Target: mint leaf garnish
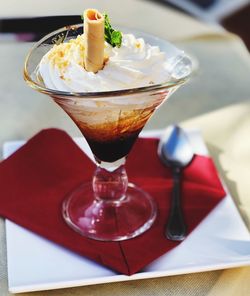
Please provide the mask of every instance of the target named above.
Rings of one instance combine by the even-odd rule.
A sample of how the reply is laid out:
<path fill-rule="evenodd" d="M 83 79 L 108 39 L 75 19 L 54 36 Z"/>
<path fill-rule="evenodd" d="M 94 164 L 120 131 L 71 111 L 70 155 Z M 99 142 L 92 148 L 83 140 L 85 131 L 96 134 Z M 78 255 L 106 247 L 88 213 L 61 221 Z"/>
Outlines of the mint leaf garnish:
<path fill-rule="evenodd" d="M 111 35 L 112 44 L 110 44 L 114 47 L 115 46 L 120 47 L 122 42 L 122 35 L 120 31 L 113 31 Z"/>
<path fill-rule="evenodd" d="M 117 31 L 113 29 L 110 23 L 110 21 L 108 16 L 105 12 L 104 14 L 105 20 L 104 29 L 104 33 L 106 42 L 107 42 L 113 47 L 118 46 L 116 47 L 120 47 L 122 42 L 122 35 L 120 31 Z"/>

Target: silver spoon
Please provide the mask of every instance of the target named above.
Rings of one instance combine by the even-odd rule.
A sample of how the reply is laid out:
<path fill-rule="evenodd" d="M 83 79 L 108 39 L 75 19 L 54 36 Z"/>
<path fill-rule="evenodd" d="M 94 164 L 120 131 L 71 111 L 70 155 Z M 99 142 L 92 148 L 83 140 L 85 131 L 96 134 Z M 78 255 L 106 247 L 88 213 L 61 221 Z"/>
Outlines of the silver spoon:
<path fill-rule="evenodd" d="M 165 235 L 168 239 L 176 241 L 182 241 L 186 237 L 187 229 L 183 216 L 183 212 L 182 212 L 180 191 L 181 187 L 181 173 L 182 169 L 190 163 L 194 155 L 193 151 L 186 134 L 179 126 L 173 125 L 166 129 L 163 136 L 160 141 L 158 148 L 158 154 L 163 163 L 167 166 L 172 168 L 173 176 L 173 182 L 174 180 L 170 212 L 165 231 Z"/>

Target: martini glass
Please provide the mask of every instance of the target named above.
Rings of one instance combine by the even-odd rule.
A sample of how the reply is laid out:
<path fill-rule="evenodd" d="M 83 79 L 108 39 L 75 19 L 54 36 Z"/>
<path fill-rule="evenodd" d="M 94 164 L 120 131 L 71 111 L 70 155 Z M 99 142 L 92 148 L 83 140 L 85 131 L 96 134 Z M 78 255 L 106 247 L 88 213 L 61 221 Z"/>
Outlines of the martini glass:
<path fill-rule="evenodd" d="M 74 25 L 57 30 L 47 35 L 34 45 L 26 58 L 24 72 L 24 78 L 31 87 L 38 91 L 48 95 L 65 111 L 78 127 L 90 146 L 96 161 L 97 166 L 91 182 L 81 185 L 65 197 L 62 207 L 62 214 L 67 224 L 80 234 L 93 239 L 105 241 L 119 241 L 135 237 L 150 228 L 156 218 L 157 210 L 155 203 L 152 197 L 134 184 L 129 183 L 125 168 L 125 160 L 140 132 L 155 110 L 181 85 L 187 81 L 193 70 L 192 60 L 184 53 L 168 42 L 147 34 L 133 30 L 133 34 L 137 37 L 141 37 L 150 44 L 159 46 L 161 50 L 167 53 L 169 75 L 164 83 L 157 85 L 114 91 L 77 93 L 47 89 L 37 71 L 40 60 L 55 45 L 76 37 L 83 32 L 83 25 Z M 127 32 L 123 27 L 122 31 Z"/>

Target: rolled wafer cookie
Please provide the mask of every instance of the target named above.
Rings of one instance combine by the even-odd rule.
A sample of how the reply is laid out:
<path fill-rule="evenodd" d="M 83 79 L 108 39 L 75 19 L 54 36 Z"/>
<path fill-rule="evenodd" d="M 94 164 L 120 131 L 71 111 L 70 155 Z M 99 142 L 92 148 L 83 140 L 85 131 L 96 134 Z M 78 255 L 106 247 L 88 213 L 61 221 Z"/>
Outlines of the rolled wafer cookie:
<path fill-rule="evenodd" d="M 86 71 L 95 73 L 99 70 L 103 68 L 104 62 L 104 16 L 99 12 L 95 9 L 86 9 L 84 12 L 84 44 L 85 48 L 84 61 L 84 66 Z"/>

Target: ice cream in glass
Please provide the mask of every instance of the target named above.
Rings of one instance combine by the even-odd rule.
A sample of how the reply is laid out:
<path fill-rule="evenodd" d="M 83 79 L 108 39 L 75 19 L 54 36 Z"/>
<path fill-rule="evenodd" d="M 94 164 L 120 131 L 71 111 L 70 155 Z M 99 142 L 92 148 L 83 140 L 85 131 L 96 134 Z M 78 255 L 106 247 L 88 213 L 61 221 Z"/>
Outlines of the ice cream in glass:
<path fill-rule="evenodd" d="M 155 110 L 181 85 L 186 82 L 192 73 L 193 67 L 191 59 L 183 52 L 168 42 L 147 34 L 124 28 L 119 31 L 114 29 L 111 25 L 108 16 L 94 9 L 86 9 L 83 16 L 83 24 L 64 27 L 47 35 L 34 45 L 25 60 L 24 78 L 32 88 L 48 95 L 65 111 L 78 127 L 90 146 L 96 161 L 97 167 L 91 182 L 81 185 L 66 196 L 62 208 L 62 214 L 67 224 L 79 233 L 90 238 L 106 241 L 118 241 L 132 238 L 141 234 L 151 227 L 155 220 L 157 212 L 157 208 L 153 198 L 134 184 L 129 183 L 125 168 L 125 160 L 140 132 Z"/>

